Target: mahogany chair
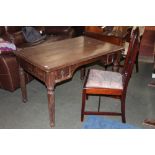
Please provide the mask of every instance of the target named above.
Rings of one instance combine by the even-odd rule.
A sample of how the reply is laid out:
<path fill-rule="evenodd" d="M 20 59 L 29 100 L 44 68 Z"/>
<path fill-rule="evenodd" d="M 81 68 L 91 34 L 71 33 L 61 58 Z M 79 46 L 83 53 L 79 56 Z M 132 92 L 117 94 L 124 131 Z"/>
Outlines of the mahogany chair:
<path fill-rule="evenodd" d="M 82 94 L 82 100 L 81 117 L 81 121 L 83 121 L 84 117 L 84 115 L 108 115 L 121 116 L 122 118 L 122 122 L 126 123 L 125 112 L 125 103 L 127 88 L 129 81 L 131 77 L 132 72 L 136 58 L 137 54 L 139 50 L 139 46 L 138 35 L 137 31 L 134 31 L 129 45 L 128 53 L 126 57 L 122 73 L 116 72 L 99 70 L 95 69 L 90 69 L 87 75 L 86 81 L 85 81 Z M 121 112 L 101 112 L 100 109 L 100 97 L 103 96 L 111 97 L 115 98 L 120 99 L 121 103 Z M 88 99 L 88 95 L 95 95 L 99 96 L 99 100 L 98 111 L 89 111 L 85 110 L 86 99 Z"/>

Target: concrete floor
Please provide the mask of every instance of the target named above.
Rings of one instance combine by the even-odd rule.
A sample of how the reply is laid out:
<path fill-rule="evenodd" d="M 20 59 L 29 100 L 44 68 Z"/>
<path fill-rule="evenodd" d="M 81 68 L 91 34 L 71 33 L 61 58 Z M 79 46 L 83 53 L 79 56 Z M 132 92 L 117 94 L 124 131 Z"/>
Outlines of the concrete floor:
<path fill-rule="evenodd" d="M 46 129 L 50 128 L 49 123 L 49 119 L 47 102 L 46 89 L 44 85 L 37 80 L 33 80 L 32 82 L 27 85 L 28 97 L 28 103 L 22 103 L 21 96 L 21 92 L 19 88 L 13 93 L 0 89 L 0 129 L 41 129 L 45 128 Z M 152 128 L 154 127 L 143 125 L 143 120 L 147 118 L 155 118 L 155 88 L 147 86 L 151 79 L 153 65 L 150 63 L 140 63 L 140 69 L 139 73 L 135 73 L 135 69 L 129 83 L 127 95 L 126 100 L 126 113 L 127 123 L 137 126 L 141 128 Z M 57 85 L 55 91 L 56 113 L 56 129 L 75 129 L 82 128 L 83 122 L 82 124 L 80 120 L 81 102 L 81 95 L 83 83 L 80 79 L 80 73 L 78 70 L 73 77 L 73 79 L 62 84 Z M 108 98 L 102 97 L 102 102 L 101 108 L 108 109 L 120 109 L 120 102 L 115 99 Z M 96 108 L 98 101 L 98 97 L 89 97 L 88 104 L 88 108 Z M 121 117 L 109 117 L 110 119 L 116 119 L 121 121 Z M 96 65 L 91 68 L 102 68 Z"/>

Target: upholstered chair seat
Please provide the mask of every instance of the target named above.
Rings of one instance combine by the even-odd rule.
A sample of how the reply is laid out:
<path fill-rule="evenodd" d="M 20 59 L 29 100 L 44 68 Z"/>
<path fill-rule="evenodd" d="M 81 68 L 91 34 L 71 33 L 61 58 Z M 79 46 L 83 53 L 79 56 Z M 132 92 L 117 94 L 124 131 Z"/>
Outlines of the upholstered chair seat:
<path fill-rule="evenodd" d="M 91 69 L 89 73 L 89 76 L 86 84 L 86 88 L 103 88 L 118 89 L 123 89 L 122 79 L 122 75 L 121 74 L 117 72 L 103 71 L 104 70 Z"/>

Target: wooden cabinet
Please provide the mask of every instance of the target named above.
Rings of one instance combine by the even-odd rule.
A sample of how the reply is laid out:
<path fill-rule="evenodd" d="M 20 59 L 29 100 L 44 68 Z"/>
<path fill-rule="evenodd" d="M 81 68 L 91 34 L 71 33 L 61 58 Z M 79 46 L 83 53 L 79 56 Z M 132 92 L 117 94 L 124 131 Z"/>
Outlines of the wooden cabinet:
<path fill-rule="evenodd" d="M 155 26 L 145 26 L 145 30 L 154 31 L 155 31 Z"/>
<path fill-rule="evenodd" d="M 119 45 L 123 45 L 124 41 L 124 40 L 126 33 L 122 32 L 124 33 L 120 33 L 119 31 L 111 31 L 113 32 L 106 31 L 100 26 L 86 26 L 85 29 L 85 35 L 90 37 L 94 37 L 93 38 L 108 42 L 112 43 L 113 44 Z"/>
<path fill-rule="evenodd" d="M 144 32 L 141 42 L 140 51 L 140 55 L 142 56 L 153 57 L 154 44 L 155 40 L 155 26 L 146 26 Z"/>
<path fill-rule="evenodd" d="M 103 31 L 104 30 L 100 27 L 102 26 L 85 26 L 85 32 L 93 32 L 102 33 Z"/>

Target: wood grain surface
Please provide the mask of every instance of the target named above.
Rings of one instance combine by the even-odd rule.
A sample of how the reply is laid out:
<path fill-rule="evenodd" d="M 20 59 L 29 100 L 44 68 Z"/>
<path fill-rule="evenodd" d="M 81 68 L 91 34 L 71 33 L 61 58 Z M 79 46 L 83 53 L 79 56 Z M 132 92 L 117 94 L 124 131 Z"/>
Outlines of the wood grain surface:
<path fill-rule="evenodd" d="M 124 48 L 121 46 L 114 45 L 109 43 L 97 40 L 92 38 L 82 36 L 76 38 L 59 41 L 52 43 L 47 43 L 36 46 L 25 48 L 21 51 L 17 51 L 16 54 L 17 55 L 24 58 L 26 61 L 30 62 L 39 67 L 46 70 L 52 70 L 67 66 L 76 64 L 82 62 L 82 61 L 91 59 L 95 58 L 99 56 L 105 55 L 111 52 L 115 52 Z"/>

